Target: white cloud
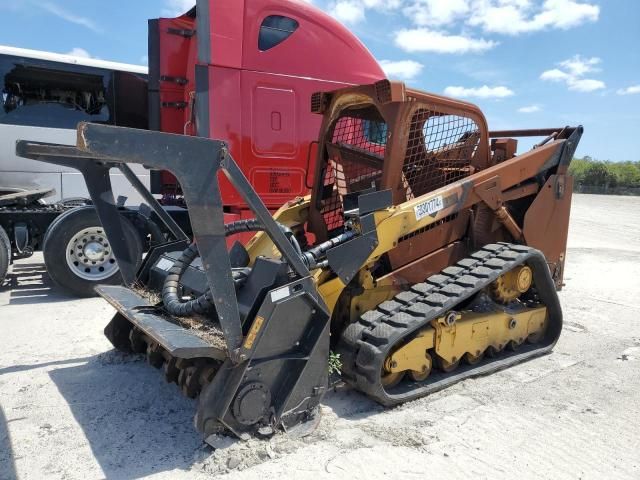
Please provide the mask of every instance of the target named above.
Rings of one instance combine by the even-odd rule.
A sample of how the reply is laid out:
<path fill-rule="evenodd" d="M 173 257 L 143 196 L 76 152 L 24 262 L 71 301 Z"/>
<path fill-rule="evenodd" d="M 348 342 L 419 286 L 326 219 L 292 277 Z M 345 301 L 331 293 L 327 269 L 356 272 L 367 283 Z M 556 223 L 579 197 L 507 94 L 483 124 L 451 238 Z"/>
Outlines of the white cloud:
<path fill-rule="evenodd" d="M 640 84 L 631 86 L 628 87 L 623 89 L 619 89 L 617 92 L 618 95 L 625 95 L 640 94 Z"/>
<path fill-rule="evenodd" d="M 599 17 L 600 9 L 598 5 L 574 0 L 544 0 L 541 5 L 530 0 L 471 0 L 472 4 L 472 10 L 474 14 L 468 21 L 469 25 L 481 27 L 485 32 L 500 33 L 512 35 L 538 31 L 550 28 L 567 29 L 589 22 L 596 22 Z"/>
<path fill-rule="evenodd" d="M 442 32 L 430 30 L 426 28 L 419 28 L 415 29 L 404 29 L 395 33 L 395 44 L 402 49 L 408 52 L 425 52 L 462 54 L 467 53 L 477 53 L 485 51 L 495 47 L 499 43 L 492 41 L 488 41 L 482 38 L 473 38 L 460 35 L 452 35 Z"/>
<path fill-rule="evenodd" d="M 595 66 L 601 64 L 601 59 L 596 57 L 584 58 L 577 54 L 571 58 L 558 63 L 559 68 L 556 68 L 545 71 L 540 75 L 540 79 L 548 81 L 565 83 L 569 90 L 583 92 L 590 92 L 606 88 L 606 84 L 600 80 L 589 78 L 583 78 L 587 73 L 595 73 L 601 70 Z"/>
<path fill-rule="evenodd" d="M 571 80 L 568 84 L 570 90 L 582 92 L 590 92 L 606 88 L 606 84 L 602 81 L 593 79 L 579 79 L 575 80 Z"/>
<path fill-rule="evenodd" d="M 539 112 L 541 109 L 541 107 L 537 105 L 532 105 L 528 106 L 525 106 L 518 109 L 518 112 L 527 114 L 532 113 Z"/>
<path fill-rule="evenodd" d="M 360 2 L 365 8 L 385 10 L 385 11 L 397 9 L 403 5 L 404 0 L 360 0 Z"/>
<path fill-rule="evenodd" d="M 570 79 L 571 75 L 558 69 L 552 69 L 546 71 L 542 73 L 540 77 L 542 80 L 553 81 L 567 81 Z"/>
<path fill-rule="evenodd" d="M 181 15 L 185 13 L 195 6 L 195 0 L 164 0 L 164 7 L 161 14 L 167 17 L 176 17 Z"/>
<path fill-rule="evenodd" d="M 481 34 L 514 35 L 552 29 L 567 29 L 599 20 L 600 8 L 593 0 L 326 0 L 325 9 L 339 21 L 352 25 L 365 22 L 371 12 L 386 16 L 388 21 L 400 13 L 407 17 L 412 25 L 393 31 L 396 45 L 408 52 L 466 53 L 478 53 L 494 47 L 499 43 L 490 38 L 486 39 Z M 164 0 L 177 2 L 182 0 Z"/>
<path fill-rule="evenodd" d="M 420 74 L 423 69 L 424 65 L 414 60 L 402 60 L 398 61 L 386 60 L 380 60 L 379 62 L 386 75 L 391 79 L 410 80 Z"/>
<path fill-rule="evenodd" d="M 333 4 L 329 11 L 330 14 L 343 23 L 354 24 L 364 20 L 365 18 L 365 8 L 361 2 L 350 0 L 342 0 Z"/>
<path fill-rule="evenodd" d="M 338 0 L 330 3 L 327 10 L 330 14 L 338 20 L 346 24 L 355 24 L 365 20 L 367 10 L 374 10 L 382 12 L 395 10 L 402 6 L 404 0 Z"/>
<path fill-rule="evenodd" d="M 403 10 L 406 16 L 412 20 L 415 24 L 422 26 L 438 26 L 449 25 L 454 21 L 459 19 L 469 12 L 471 6 L 469 0 L 414 0 L 407 6 Z"/>
<path fill-rule="evenodd" d="M 483 86 L 474 88 L 468 88 L 460 86 L 449 86 L 445 88 L 444 93 L 447 96 L 463 98 L 506 98 L 514 95 L 514 92 L 508 88 L 503 86 L 490 87 L 484 84 Z"/>
<path fill-rule="evenodd" d="M 70 51 L 65 54 L 68 55 L 83 58 L 93 58 L 85 49 L 77 47 L 75 47 Z"/>
<path fill-rule="evenodd" d="M 50 2 L 37 2 L 35 4 L 47 12 L 52 14 L 57 17 L 74 24 L 82 26 L 97 33 L 101 33 L 102 29 L 97 26 L 93 21 L 85 17 L 80 16 L 66 10 L 54 3 Z"/>
<path fill-rule="evenodd" d="M 597 72 L 601 70 L 595 67 L 595 66 L 601 63 L 601 59 L 597 57 L 594 57 L 586 59 L 578 55 L 577 55 L 569 59 L 561 62 L 558 64 L 574 76 L 582 76 L 588 73 Z"/>

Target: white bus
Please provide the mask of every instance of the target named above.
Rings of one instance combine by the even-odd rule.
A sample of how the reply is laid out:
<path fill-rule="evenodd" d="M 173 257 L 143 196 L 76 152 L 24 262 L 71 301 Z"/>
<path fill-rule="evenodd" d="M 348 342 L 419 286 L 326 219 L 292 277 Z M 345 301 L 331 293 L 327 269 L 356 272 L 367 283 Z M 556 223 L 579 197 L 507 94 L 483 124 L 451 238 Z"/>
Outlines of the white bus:
<path fill-rule="evenodd" d="M 73 145 L 76 141 L 76 124 L 82 120 L 138 128 L 148 128 L 147 67 L 4 46 L 0 46 L 0 88 L 2 92 L 2 107 L 0 111 L 0 193 L 55 188 L 55 194 L 43 200 L 50 203 L 66 199 L 89 196 L 82 176 L 75 170 L 17 157 L 15 153 L 15 140 L 20 139 Z M 121 174 L 112 174 L 114 194 L 128 196 L 128 203 L 139 203 L 141 199 Z M 136 172 L 145 184 L 149 184 L 149 172 L 140 167 Z"/>
<path fill-rule="evenodd" d="M 42 249 L 49 275 L 56 283 L 77 294 L 91 295 L 93 284 L 120 282 L 120 275 L 115 260 L 107 247 L 92 240 L 104 237 L 96 214 L 92 207 L 72 208 L 89 197 L 83 176 L 76 170 L 15 156 L 16 140 L 24 140 L 75 145 L 77 123 L 87 121 L 143 129 L 148 129 L 148 108 L 147 67 L 138 66 L 4 46 L 0 46 L 0 85 L 2 105 L 0 109 L 0 289 L 12 259 L 25 258 Z M 127 205 L 134 207 L 143 200 L 119 171 L 113 171 L 111 178 L 114 195 L 127 197 Z M 93 256 L 89 262 L 89 252 L 73 250 L 57 241 L 69 233 L 73 242 L 85 242 Z M 139 166 L 132 169 L 145 185 L 149 186 L 149 171 Z M 134 233 L 140 256 L 145 233 L 141 232 L 139 241 Z M 53 194 L 41 198 L 45 190 L 56 190 Z"/>

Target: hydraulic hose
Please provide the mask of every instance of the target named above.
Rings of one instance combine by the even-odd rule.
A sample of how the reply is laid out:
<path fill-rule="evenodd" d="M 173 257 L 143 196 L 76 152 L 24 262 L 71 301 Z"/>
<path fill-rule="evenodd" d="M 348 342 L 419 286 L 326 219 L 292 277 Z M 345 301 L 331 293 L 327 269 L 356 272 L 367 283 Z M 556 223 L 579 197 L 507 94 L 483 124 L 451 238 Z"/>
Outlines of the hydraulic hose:
<path fill-rule="evenodd" d="M 187 316 L 195 314 L 203 314 L 214 307 L 213 297 L 209 289 L 203 294 L 194 299 L 184 301 L 179 295 L 181 278 L 187 268 L 200 254 L 194 241 L 189 247 L 185 249 L 173 265 L 164 281 L 162 292 L 162 296 L 164 307 L 170 314 L 177 316 Z M 264 231 L 265 229 L 261 222 L 255 219 L 235 221 L 225 225 L 225 237 L 236 234 L 250 232 Z M 282 224 L 278 224 L 301 257 L 302 251 L 292 231 Z"/>
<path fill-rule="evenodd" d="M 310 270 L 318 267 L 322 264 L 321 260 L 325 255 L 328 250 L 355 237 L 356 236 L 356 232 L 352 230 L 348 230 L 343 233 L 331 239 L 319 244 L 308 250 L 302 255 L 302 260 Z"/>

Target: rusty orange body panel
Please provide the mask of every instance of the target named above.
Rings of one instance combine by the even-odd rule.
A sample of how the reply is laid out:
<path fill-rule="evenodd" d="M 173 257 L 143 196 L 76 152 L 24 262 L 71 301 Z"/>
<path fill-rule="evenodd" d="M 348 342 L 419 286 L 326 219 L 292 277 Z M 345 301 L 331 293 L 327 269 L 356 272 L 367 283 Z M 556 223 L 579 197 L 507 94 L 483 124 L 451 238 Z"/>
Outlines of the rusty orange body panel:
<path fill-rule="evenodd" d="M 386 257 L 390 270 L 385 276 L 397 276 L 398 283 L 415 282 L 422 272 L 437 271 L 444 258 L 450 264 L 482 245 L 478 241 L 509 241 L 530 245 L 542 251 L 547 259 L 557 287 L 561 287 L 573 180 L 565 173 L 582 131 L 582 127 L 490 132 L 483 112 L 473 104 L 408 88 L 397 82 L 381 81 L 376 84 L 345 88 L 332 93 L 318 93 L 312 100 L 312 110 L 324 115 L 316 165 L 313 200 L 309 214 L 309 229 L 322 241 L 341 228 L 341 198 L 369 187 L 391 191 L 394 205 L 404 204 L 416 209 L 420 199 L 442 199 L 443 204 L 432 216 L 427 226 L 398 238 L 391 249 L 379 252 Z M 508 135 L 547 137 L 531 151 L 516 155 L 517 139 Z"/>

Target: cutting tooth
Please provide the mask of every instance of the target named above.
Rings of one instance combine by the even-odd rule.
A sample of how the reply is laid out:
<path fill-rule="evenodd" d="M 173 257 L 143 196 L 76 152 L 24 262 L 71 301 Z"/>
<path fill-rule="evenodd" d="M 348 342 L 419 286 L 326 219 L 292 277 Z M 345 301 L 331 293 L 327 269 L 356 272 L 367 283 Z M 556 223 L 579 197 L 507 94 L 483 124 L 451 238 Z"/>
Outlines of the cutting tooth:
<path fill-rule="evenodd" d="M 135 353 L 145 353 L 147 349 L 147 344 L 144 339 L 144 336 L 136 328 L 132 328 L 129 332 L 129 338 L 132 350 Z"/>
<path fill-rule="evenodd" d="M 164 362 L 163 367 L 165 378 L 168 383 L 178 383 L 178 378 L 180 371 L 176 366 L 176 359 L 172 357 L 168 360 Z"/>
<path fill-rule="evenodd" d="M 198 366 L 187 366 L 181 370 L 178 379 L 179 384 L 182 391 L 184 395 L 190 398 L 194 398 L 198 395 L 200 388 Z"/>
<path fill-rule="evenodd" d="M 164 359 L 162 355 L 158 350 L 156 346 L 149 344 L 146 352 L 147 358 L 147 362 L 154 367 L 158 369 L 161 368 L 164 362 Z"/>

